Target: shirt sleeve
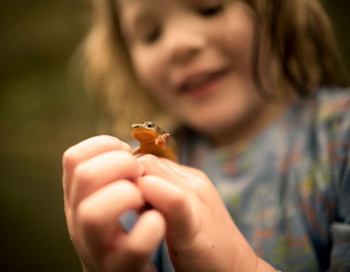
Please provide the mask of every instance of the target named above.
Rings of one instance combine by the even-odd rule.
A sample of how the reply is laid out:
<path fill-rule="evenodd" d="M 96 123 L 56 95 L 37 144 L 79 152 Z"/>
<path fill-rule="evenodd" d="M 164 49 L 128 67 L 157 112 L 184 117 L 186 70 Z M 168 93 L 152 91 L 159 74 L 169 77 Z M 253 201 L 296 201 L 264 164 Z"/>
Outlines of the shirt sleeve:
<path fill-rule="evenodd" d="M 333 245 L 331 253 L 331 262 L 330 271 L 350 271 L 350 225 L 346 223 L 333 223 L 331 229 L 331 233 L 333 240 Z"/>
<path fill-rule="evenodd" d="M 337 117 L 336 123 L 337 129 L 334 130 L 337 134 L 333 158 L 333 163 L 334 163 L 337 175 L 335 187 L 336 187 L 338 210 L 337 221 L 332 224 L 330 232 L 331 233 L 332 243 L 331 258 L 330 271 L 350 271 L 350 100 L 348 95 L 341 101 L 339 101 L 341 110 Z"/>

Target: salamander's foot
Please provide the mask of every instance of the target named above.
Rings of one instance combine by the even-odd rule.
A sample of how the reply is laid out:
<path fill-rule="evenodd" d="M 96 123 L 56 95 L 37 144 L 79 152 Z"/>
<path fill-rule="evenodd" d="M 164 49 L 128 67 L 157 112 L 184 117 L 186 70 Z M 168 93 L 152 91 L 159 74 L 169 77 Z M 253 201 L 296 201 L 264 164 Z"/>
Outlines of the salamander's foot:
<path fill-rule="evenodd" d="M 158 136 L 155 140 L 155 144 L 157 145 L 162 142 L 166 143 L 164 142 L 166 142 L 166 138 L 171 135 L 169 133 L 165 133 L 163 134 Z"/>

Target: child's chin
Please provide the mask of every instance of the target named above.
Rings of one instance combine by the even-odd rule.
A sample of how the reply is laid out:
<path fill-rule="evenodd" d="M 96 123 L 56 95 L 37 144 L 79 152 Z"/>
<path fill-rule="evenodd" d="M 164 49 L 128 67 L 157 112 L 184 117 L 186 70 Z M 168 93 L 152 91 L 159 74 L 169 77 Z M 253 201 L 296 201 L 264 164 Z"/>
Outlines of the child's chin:
<path fill-rule="evenodd" d="M 236 122 L 235 118 L 227 118 L 227 116 L 219 117 L 221 116 L 204 117 L 200 117 L 199 115 L 199 117 L 195 119 L 190 121 L 189 126 L 202 133 L 205 134 L 211 135 L 224 132 L 228 130 L 230 130 L 234 127 L 235 127 Z"/>

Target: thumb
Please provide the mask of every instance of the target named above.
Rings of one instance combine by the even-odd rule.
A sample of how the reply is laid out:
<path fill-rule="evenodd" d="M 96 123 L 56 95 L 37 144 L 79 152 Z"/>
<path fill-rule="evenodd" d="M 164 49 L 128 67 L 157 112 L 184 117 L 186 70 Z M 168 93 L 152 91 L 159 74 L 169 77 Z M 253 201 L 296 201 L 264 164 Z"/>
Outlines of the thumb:
<path fill-rule="evenodd" d="M 139 177 L 135 182 L 141 191 L 146 201 L 151 204 L 151 206 L 160 211 L 164 216 L 167 226 L 167 236 L 173 236 L 179 239 L 188 239 L 195 233 L 198 228 L 198 222 L 195 221 L 196 216 L 193 216 L 193 209 L 189 197 L 183 189 L 172 182 L 166 179 L 156 176 L 149 175 L 147 176 Z"/>

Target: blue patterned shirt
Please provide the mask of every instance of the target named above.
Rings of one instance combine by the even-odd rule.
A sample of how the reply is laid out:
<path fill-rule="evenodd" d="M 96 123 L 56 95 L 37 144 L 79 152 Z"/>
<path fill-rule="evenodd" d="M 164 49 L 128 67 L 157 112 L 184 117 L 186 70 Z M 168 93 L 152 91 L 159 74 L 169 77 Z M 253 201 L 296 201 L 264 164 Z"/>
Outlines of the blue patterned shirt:
<path fill-rule="evenodd" d="M 216 187 L 233 219 L 256 253 L 279 271 L 350 271 L 350 90 L 322 88 L 307 99 L 294 103 L 282 116 L 248 144 L 239 150 L 227 148 L 215 148 L 205 139 L 195 134 L 180 143 L 183 150 L 183 163 L 202 170 L 207 174 Z M 156 261 L 159 271 L 172 271 L 163 246 Z"/>

